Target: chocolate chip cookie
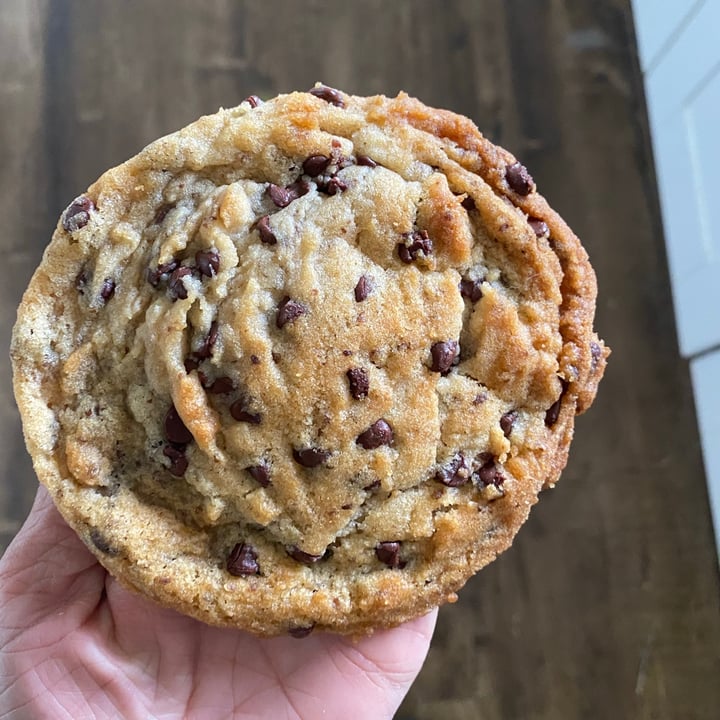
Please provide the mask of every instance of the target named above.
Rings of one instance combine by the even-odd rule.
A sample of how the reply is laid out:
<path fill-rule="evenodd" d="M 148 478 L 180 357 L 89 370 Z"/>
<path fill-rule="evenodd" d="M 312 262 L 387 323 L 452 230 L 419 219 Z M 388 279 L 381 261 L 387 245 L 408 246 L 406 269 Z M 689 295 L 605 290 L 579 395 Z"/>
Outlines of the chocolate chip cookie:
<path fill-rule="evenodd" d="M 34 467 L 63 515 L 105 567 L 130 589 L 211 624 L 236 627 L 263 635 L 307 635 L 312 629 L 354 634 L 396 625 L 448 600 L 476 572 L 508 547 L 542 489 L 554 485 L 566 463 L 575 417 L 592 403 L 609 352 L 592 330 L 597 285 L 586 254 L 574 234 L 538 193 L 530 172 L 509 153 L 487 141 L 470 120 L 407 97 L 357 97 L 321 85 L 264 102 L 255 96 L 154 142 L 132 159 L 109 171 L 67 207 L 20 306 L 12 344 L 15 390 Z"/>

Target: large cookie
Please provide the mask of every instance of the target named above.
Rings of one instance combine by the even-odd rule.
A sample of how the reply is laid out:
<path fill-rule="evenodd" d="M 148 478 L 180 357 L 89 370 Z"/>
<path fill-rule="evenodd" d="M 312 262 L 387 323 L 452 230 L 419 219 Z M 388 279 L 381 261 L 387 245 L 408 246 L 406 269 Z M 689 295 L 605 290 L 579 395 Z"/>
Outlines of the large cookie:
<path fill-rule="evenodd" d="M 405 96 L 360 98 L 319 85 L 310 92 L 285 95 L 264 103 L 254 97 L 153 143 L 131 160 L 105 174 L 67 208 L 19 309 L 12 349 L 16 397 L 36 470 L 63 515 L 105 567 L 127 586 L 208 623 L 238 627 L 260 634 L 305 634 L 313 628 L 351 634 L 398 624 L 450 599 L 470 576 L 508 547 L 542 488 L 553 485 L 566 462 L 575 417 L 592 403 L 608 352 L 592 330 L 596 290 L 594 275 L 578 239 L 538 193 L 530 174 L 512 155 L 488 142 L 468 119 Z"/>

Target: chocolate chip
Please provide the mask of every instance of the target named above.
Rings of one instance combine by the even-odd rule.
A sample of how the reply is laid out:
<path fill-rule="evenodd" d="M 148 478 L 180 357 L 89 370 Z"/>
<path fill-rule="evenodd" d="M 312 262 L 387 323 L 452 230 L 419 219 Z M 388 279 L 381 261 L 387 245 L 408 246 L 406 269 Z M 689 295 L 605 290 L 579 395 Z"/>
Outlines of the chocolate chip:
<path fill-rule="evenodd" d="M 476 457 L 476 461 L 480 466 L 485 465 L 489 463 L 494 463 L 496 457 L 490 452 L 480 452 Z"/>
<path fill-rule="evenodd" d="M 344 356 L 348 357 L 353 355 L 353 351 L 348 349 L 344 349 L 342 352 L 343 356 Z"/>
<path fill-rule="evenodd" d="M 304 180 L 296 180 L 295 182 L 287 186 L 287 190 L 293 194 L 293 200 L 308 194 L 310 191 L 310 183 L 305 182 Z"/>
<path fill-rule="evenodd" d="M 533 179 L 525 167 L 520 162 L 516 162 L 506 167 L 506 180 L 509 186 L 513 191 L 522 196 L 528 196 L 534 189 L 534 183 Z"/>
<path fill-rule="evenodd" d="M 323 555 L 312 555 L 303 551 L 295 546 L 291 546 L 286 549 L 287 554 L 293 559 L 300 563 L 307 565 L 311 565 L 317 562 L 323 558 Z"/>
<path fill-rule="evenodd" d="M 269 216 L 265 215 L 259 219 L 256 225 L 261 241 L 265 244 L 274 245 L 277 243 L 277 239 L 269 224 Z"/>
<path fill-rule="evenodd" d="M 168 281 L 168 291 L 172 299 L 174 300 L 187 298 L 187 290 L 182 279 L 192 274 L 192 268 L 185 266 L 181 266 L 173 271 Z"/>
<path fill-rule="evenodd" d="M 340 107 L 345 107 L 345 103 L 342 94 L 337 90 L 324 85 L 320 85 L 312 88 L 309 93 L 333 105 Z"/>
<path fill-rule="evenodd" d="M 500 425 L 503 432 L 506 437 L 509 437 L 512 431 L 515 422 L 518 416 L 518 411 L 512 410 L 502 415 L 500 419 Z"/>
<path fill-rule="evenodd" d="M 438 342 L 431 346 L 431 370 L 443 374 L 443 375 L 448 373 L 458 357 L 458 342 L 453 340 L 448 341 Z"/>
<path fill-rule="evenodd" d="M 168 444 L 163 449 L 163 455 L 170 460 L 169 472 L 176 477 L 182 477 L 186 472 L 188 465 L 188 460 L 185 454 L 186 445 L 182 444 Z"/>
<path fill-rule="evenodd" d="M 94 546 L 101 552 L 110 556 L 114 556 L 118 555 L 119 551 L 113 547 L 101 532 L 97 528 L 93 528 L 90 532 L 90 539 Z"/>
<path fill-rule="evenodd" d="M 492 456 L 487 460 L 489 454 L 483 453 L 479 458 L 483 464 L 475 472 L 472 477 L 474 481 L 484 486 L 493 485 L 497 487 L 502 486 L 504 479 L 497 467 Z"/>
<path fill-rule="evenodd" d="M 379 419 L 366 430 L 357 437 L 356 443 L 365 449 L 370 450 L 383 446 L 392 445 L 394 438 L 394 434 L 390 425 L 383 419 Z"/>
<path fill-rule="evenodd" d="M 268 465 L 264 463 L 258 465 L 245 468 L 254 480 L 264 488 L 268 487 L 271 483 L 270 478 L 270 471 Z"/>
<path fill-rule="evenodd" d="M 271 183 L 268 187 L 267 191 L 271 199 L 276 206 L 282 208 L 286 207 L 292 202 L 307 193 L 310 188 L 309 184 L 303 181 L 297 181 L 284 188 Z"/>
<path fill-rule="evenodd" d="M 545 237 L 549 237 L 550 232 L 549 228 L 545 221 L 537 218 L 529 218 L 528 223 L 538 238 Z"/>
<path fill-rule="evenodd" d="M 282 208 L 287 206 L 295 199 L 287 189 L 275 184 L 270 184 L 267 191 L 271 199 L 275 205 Z"/>
<path fill-rule="evenodd" d="M 291 626 L 288 630 L 289 635 L 296 639 L 302 639 L 310 635 L 314 629 L 315 624 L 304 626 Z"/>
<path fill-rule="evenodd" d="M 219 255 L 217 251 L 213 249 L 209 250 L 201 250 L 196 252 L 195 259 L 196 265 L 201 275 L 211 278 L 216 275 L 219 269 Z"/>
<path fill-rule="evenodd" d="M 356 157 L 357 164 L 360 166 L 364 166 L 372 168 L 377 167 L 377 162 L 368 156 L 359 154 Z"/>
<path fill-rule="evenodd" d="M 356 302 L 363 302 L 371 294 L 374 289 L 374 284 L 371 278 L 363 274 L 359 279 L 355 287 L 354 292 Z"/>
<path fill-rule="evenodd" d="M 169 274 L 173 272 L 179 265 L 179 261 L 174 259 L 169 262 L 162 264 L 158 266 L 157 271 L 161 274 Z"/>
<path fill-rule="evenodd" d="M 155 269 L 148 269 L 147 275 L 147 279 L 150 284 L 156 287 L 160 284 L 161 280 L 167 280 L 169 274 L 173 272 L 178 267 L 179 263 L 177 260 L 173 260 L 168 263 L 160 265 Z"/>
<path fill-rule="evenodd" d="M 475 279 L 464 277 L 461 281 L 459 287 L 462 297 L 467 299 L 474 303 L 478 301 L 482 298 L 482 284 L 483 280 L 479 278 Z"/>
<path fill-rule="evenodd" d="M 448 487 L 458 487 L 464 485 L 468 480 L 471 473 L 471 469 L 465 457 L 462 453 L 457 453 L 448 463 L 441 467 L 434 477 L 437 481 Z"/>
<path fill-rule="evenodd" d="M 194 353 L 195 357 L 199 359 L 206 359 L 212 356 L 214 347 L 216 343 L 218 335 L 218 325 L 217 321 L 213 321 L 207 334 L 199 348 Z"/>
<path fill-rule="evenodd" d="M 209 394 L 228 394 L 234 390 L 234 385 L 232 379 L 226 376 L 222 376 L 215 379 L 206 389 Z"/>
<path fill-rule="evenodd" d="M 247 408 L 247 402 L 245 398 L 240 398 L 230 405 L 230 415 L 236 420 L 240 422 L 246 422 L 252 424 L 260 424 L 262 419 L 261 414 L 250 412 Z"/>
<path fill-rule="evenodd" d="M 255 354 L 251 354 L 250 359 L 252 364 L 257 365 L 261 363 L 261 359 L 256 355 Z"/>
<path fill-rule="evenodd" d="M 192 441 L 193 437 L 191 433 L 185 425 L 178 413 L 174 405 L 172 404 L 165 417 L 164 424 L 165 436 L 168 441 L 178 444 L 186 444 Z"/>
<path fill-rule="evenodd" d="M 174 204 L 164 203 L 158 207 L 152 222 L 152 225 L 158 225 L 162 223 L 167 215 L 175 206 Z"/>
<path fill-rule="evenodd" d="M 368 396 L 369 388 L 369 379 L 367 371 L 363 368 L 351 368 L 346 373 L 349 383 L 350 393 L 354 399 L 360 399 Z"/>
<path fill-rule="evenodd" d="M 378 560 L 392 569 L 402 569 L 407 563 L 401 560 L 400 553 L 401 543 L 398 541 L 386 541 L 378 543 L 375 549 L 375 553 Z"/>
<path fill-rule="evenodd" d="M 328 195 L 333 196 L 346 190 L 347 190 L 347 184 L 345 183 L 336 176 L 332 176 L 328 182 L 324 190 Z"/>
<path fill-rule="evenodd" d="M 276 321 L 276 326 L 280 329 L 284 327 L 288 322 L 294 322 L 297 318 L 306 314 L 307 310 L 304 305 L 292 299 L 288 296 L 284 296 L 278 306 Z"/>
<path fill-rule="evenodd" d="M 545 422 L 546 426 L 551 427 L 555 425 L 559 418 L 562 396 L 546 411 Z"/>
<path fill-rule="evenodd" d="M 255 550 L 250 545 L 243 543 L 237 543 L 227 558 L 226 567 L 227 571 L 232 575 L 237 576 L 259 575 L 259 567 Z"/>
<path fill-rule="evenodd" d="M 250 95 L 244 100 L 249 104 L 251 108 L 255 108 L 264 103 L 257 95 Z"/>
<path fill-rule="evenodd" d="M 402 262 L 408 264 L 413 262 L 419 257 L 426 257 L 433 253 L 433 243 L 429 238 L 426 230 L 417 230 L 404 235 L 405 241 L 398 244 L 398 254 Z"/>
<path fill-rule="evenodd" d="M 84 227 L 88 224 L 90 217 L 90 212 L 94 210 L 95 206 L 92 200 L 86 196 L 79 196 L 70 204 L 63 214 L 62 223 L 64 229 L 69 232 L 74 232 Z"/>
<path fill-rule="evenodd" d="M 197 370 L 199 366 L 199 360 L 194 357 L 190 357 L 185 359 L 184 364 L 185 369 L 188 374 L 194 370 Z"/>
<path fill-rule="evenodd" d="M 547 427 L 551 427 L 556 424 L 559 418 L 560 411 L 563 398 L 569 384 L 565 380 L 561 380 L 562 386 L 561 394 L 552 406 L 547 410 L 545 418 L 545 423 Z"/>
<path fill-rule="evenodd" d="M 327 168 L 331 161 L 330 157 L 323 155 L 311 155 L 303 163 L 303 172 L 307 175 L 314 178 L 322 174 Z"/>
<path fill-rule="evenodd" d="M 87 272 L 84 267 L 78 274 L 75 279 L 75 288 L 79 294 L 84 295 L 84 291 L 86 287 L 88 282 L 88 277 Z"/>
<path fill-rule="evenodd" d="M 293 457 L 296 462 L 302 466 L 308 468 L 313 468 L 318 466 L 327 461 L 331 454 L 329 451 L 314 447 L 311 447 L 298 450 L 293 448 Z"/>
<path fill-rule="evenodd" d="M 100 292 L 100 296 L 104 302 L 108 302 L 113 296 L 116 288 L 116 284 L 114 280 L 110 278 L 106 278 L 103 282 Z"/>
<path fill-rule="evenodd" d="M 461 202 L 461 206 L 468 211 L 476 210 L 476 204 L 473 198 L 467 195 Z"/>

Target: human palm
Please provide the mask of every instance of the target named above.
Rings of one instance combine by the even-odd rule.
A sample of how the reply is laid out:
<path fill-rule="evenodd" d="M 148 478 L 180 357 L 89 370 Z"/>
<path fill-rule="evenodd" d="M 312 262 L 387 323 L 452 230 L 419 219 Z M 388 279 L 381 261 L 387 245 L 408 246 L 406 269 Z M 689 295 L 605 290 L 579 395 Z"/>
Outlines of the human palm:
<path fill-rule="evenodd" d="M 100 566 L 55 509 L 46 491 L 41 487 L 27 522 L 0 562 L 0 707 L 2 720 L 60 720 L 178 718 L 210 720 L 231 718 L 285 720 L 313 720 L 320 718 L 358 720 L 391 718 L 422 665 L 433 631 L 436 613 L 358 641 L 322 633 L 299 640 L 288 637 L 264 640 L 242 632 L 211 627 L 158 606 L 125 590 Z"/>

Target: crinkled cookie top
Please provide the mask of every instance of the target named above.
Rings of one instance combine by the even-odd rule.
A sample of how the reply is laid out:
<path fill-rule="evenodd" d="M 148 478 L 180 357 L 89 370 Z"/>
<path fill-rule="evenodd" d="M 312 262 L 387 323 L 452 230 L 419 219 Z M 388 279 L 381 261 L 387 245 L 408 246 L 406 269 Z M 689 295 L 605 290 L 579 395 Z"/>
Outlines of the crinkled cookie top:
<path fill-rule="evenodd" d="M 16 393 L 36 470 L 64 515 L 104 565 L 128 586 L 210 623 L 240 627 L 262 634 L 307 634 L 313 627 L 351 633 L 397 624 L 449 598 L 476 571 L 508 546 L 543 486 L 554 483 L 565 463 L 575 414 L 590 405 L 608 353 L 592 331 L 595 279 L 578 240 L 539 195 L 525 167 L 483 138 L 469 120 L 405 96 L 358 98 L 321 86 L 262 103 L 256 96 L 153 143 L 133 159 L 108 172 L 68 207 L 22 303 L 13 341 Z"/>

